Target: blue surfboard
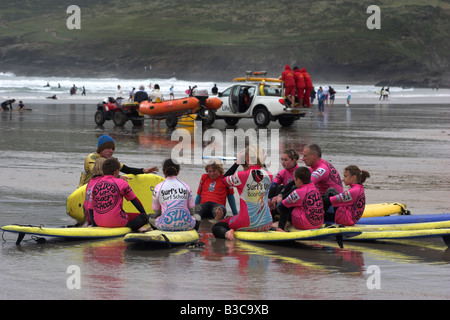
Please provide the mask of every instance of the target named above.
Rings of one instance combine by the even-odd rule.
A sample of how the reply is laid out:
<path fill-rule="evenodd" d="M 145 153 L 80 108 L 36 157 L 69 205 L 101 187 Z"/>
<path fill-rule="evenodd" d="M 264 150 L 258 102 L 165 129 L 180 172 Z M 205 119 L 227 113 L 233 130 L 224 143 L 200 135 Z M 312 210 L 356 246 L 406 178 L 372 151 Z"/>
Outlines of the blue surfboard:
<path fill-rule="evenodd" d="M 362 218 L 356 223 L 359 224 L 375 225 L 386 224 L 397 224 L 418 223 L 431 222 L 446 221 L 450 220 L 450 213 L 443 213 L 441 214 L 432 214 L 410 215 L 399 215 L 379 217 L 374 217 Z"/>

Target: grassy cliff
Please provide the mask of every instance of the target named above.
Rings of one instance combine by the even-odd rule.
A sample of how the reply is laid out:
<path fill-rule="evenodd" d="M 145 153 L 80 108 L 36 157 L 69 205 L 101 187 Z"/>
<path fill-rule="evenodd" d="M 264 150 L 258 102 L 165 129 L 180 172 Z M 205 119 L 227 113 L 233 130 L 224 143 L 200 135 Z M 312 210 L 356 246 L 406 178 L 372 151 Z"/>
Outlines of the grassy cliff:
<path fill-rule="evenodd" d="M 304 66 L 316 79 L 340 81 L 360 81 L 421 86 L 428 86 L 438 83 L 442 86 L 450 86 L 449 58 L 450 2 L 443 0 L 419 1 L 410 0 L 374 1 L 343 0 L 331 1 L 283 0 L 279 1 L 259 0 L 227 0 L 223 1 L 203 0 L 131 0 L 127 1 L 81 0 L 72 2 L 81 8 L 81 30 L 68 30 L 66 23 L 71 14 L 65 13 L 69 4 L 58 0 L 23 0 L 19 2 L 0 1 L 0 70 L 23 74 L 97 76 L 150 77 L 144 71 L 144 66 L 151 66 L 151 76 L 191 79 L 227 79 L 253 69 L 268 70 L 272 76 L 278 76 L 286 64 Z M 381 29 L 369 30 L 365 24 L 371 14 L 366 13 L 367 7 L 374 4 L 381 8 Z"/>

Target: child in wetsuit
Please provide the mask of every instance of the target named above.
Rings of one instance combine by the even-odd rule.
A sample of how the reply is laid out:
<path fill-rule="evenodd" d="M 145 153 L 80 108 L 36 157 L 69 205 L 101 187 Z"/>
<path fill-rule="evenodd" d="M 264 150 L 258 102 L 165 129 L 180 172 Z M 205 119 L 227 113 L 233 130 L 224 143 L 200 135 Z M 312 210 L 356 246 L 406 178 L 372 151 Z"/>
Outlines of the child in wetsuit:
<path fill-rule="evenodd" d="M 115 158 L 110 158 L 105 160 L 102 167 L 104 176 L 97 181 L 91 192 L 89 204 L 89 212 L 91 216 L 91 220 L 94 226 L 107 227 L 127 227 L 131 228 L 135 231 L 140 230 L 148 221 L 148 217 L 143 206 L 129 185 L 125 180 L 118 178 L 120 170 L 120 162 Z M 123 209 L 123 198 L 129 201 L 135 206 L 139 213 L 126 213 Z"/>
<path fill-rule="evenodd" d="M 311 171 L 306 167 L 300 167 L 295 170 L 294 174 L 296 189 L 276 207 L 280 215 L 277 231 L 288 231 L 291 225 L 297 229 L 305 230 L 318 228 L 324 223 L 324 210 L 321 196 L 311 179 Z"/>
<path fill-rule="evenodd" d="M 324 208 L 326 212 L 324 221 L 334 221 L 335 223 L 347 226 L 353 226 L 360 219 L 364 212 L 366 200 L 363 183 L 371 175 L 366 171 L 362 171 L 355 165 L 350 165 L 344 169 L 344 176 L 343 181 L 345 185 L 351 187 L 346 191 L 341 193 L 335 192 L 331 196 L 327 195 L 323 195 Z M 329 213 L 327 211 L 330 206 L 334 207 L 334 213 Z"/>
<path fill-rule="evenodd" d="M 205 167 L 206 174 L 203 174 L 200 180 L 195 201 L 196 207 L 196 213 L 200 215 L 201 218 L 211 217 L 217 220 L 220 220 L 226 216 L 226 200 L 228 199 L 233 215 L 237 215 L 238 213 L 236 206 L 233 187 L 227 186 L 223 183 L 223 176 L 224 172 L 222 164 L 216 159 L 212 159 Z"/>
<path fill-rule="evenodd" d="M 150 223 L 160 230 L 173 231 L 181 231 L 194 229 L 198 230 L 201 220 L 199 216 L 195 214 L 195 205 L 191 190 L 189 186 L 177 177 L 180 170 L 180 165 L 176 163 L 171 159 L 166 159 L 163 164 L 163 170 L 166 180 L 158 184 L 155 188 L 152 201 L 152 207 L 154 214 L 150 215 Z"/>
<path fill-rule="evenodd" d="M 298 166 L 297 162 L 299 158 L 299 154 L 295 150 L 291 149 L 287 149 L 283 151 L 281 158 L 281 162 L 283 169 L 277 174 L 272 183 L 270 187 L 269 196 L 269 206 L 272 211 L 272 214 L 274 214 L 275 208 L 278 202 L 278 197 L 283 189 L 283 187 L 288 185 L 290 182 L 294 181 L 294 173 Z"/>
<path fill-rule="evenodd" d="M 251 146 L 239 154 L 237 162 L 224 174 L 223 182 L 227 185 L 236 187 L 240 196 L 240 210 L 238 216 L 229 217 L 220 221 L 213 226 L 212 231 L 215 237 L 234 240 L 234 233 L 236 230 L 249 231 L 265 231 L 271 228 L 272 222 L 272 218 L 268 204 L 268 197 L 269 187 L 272 181 L 272 174 L 264 169 L 264 156 L 260 154 L 258 147 Z M 245 171 L 235 172 L 241 163 Z"/>

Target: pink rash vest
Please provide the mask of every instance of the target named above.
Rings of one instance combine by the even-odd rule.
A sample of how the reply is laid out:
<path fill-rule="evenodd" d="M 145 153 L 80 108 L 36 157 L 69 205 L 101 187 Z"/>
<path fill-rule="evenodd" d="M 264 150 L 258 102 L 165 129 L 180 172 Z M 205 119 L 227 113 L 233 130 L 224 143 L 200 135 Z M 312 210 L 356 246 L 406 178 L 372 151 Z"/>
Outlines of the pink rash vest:
<path fill-rule="evenodd" d="M 274 179 L 273 182 L 277 184 L 278 185 L 283 185 L 285 186 L 290 182 L 294 180 L 294 174 L 295 170 L 300 166 L 296 165 L 289 169 L 284 169 L 279 172 Z"/>
<path fill-rule="evenodd" d="M 311 183 L 303 185 L 299 188 L 295 190 L 282 202 L 285 207 L 290 208 L 294 208 L 292 212 L 292 224 L 294 228 L 303 230 L 316 229 L 322 225 L 324 221 L 324 209 L 321 195 L 312 182 Z"/>
<path fill-rule="evenodd" d="M 339 174 L 335 168 L 332 164 L 320 158 L 315 164 L 310 167 L 311 175 L 311 181 L 315 184 L 321 195 L 324 195 L 326 191 L 330 188 L 334 188 L 339 193 L 343 193 L 343 187 L 341 179 Z"/>
<path fill-rule="evenodd" d="M 125 180 L 117 178 L 111 175 L 107 175 L 100 178 L 92 189 L 91 196 L 92 201 L 89 204 L 89 208 L 92 208 L 94 213 L 94 220 L 97 225 L 101 227 L 122 227 L 126 226 L 129 220 L 129 216 L 123 209 L 123 198 L 129 201 L 133 200 L 136 196 L 130 186 Z"/>
<path fill-rule="evenodd" d="M 235 216 L 227 218 L 221 221 L 227 221 L 231 229 L 245 231 L 267 231 L 272 225 L 272 218 L 268 204 L 268 194 L 270 185 L 272 181 L 273 175 L 269 172 L 262 169 L 257 164 L 244 171 L 240 171 L 230 176 L 224 177 L 223 182 L 228 186 L 233 186 L 237 188 L 240 198 L 240 207 L 239 214 Z"/>
<path fill-rule="evenodd" d="M 365 194 L 363 185 L 359 184 L 351 184 L 349 189 L 346 191 L 330 198 L 331 203 L 335 210 L 335 223 L 340 224 L 347 226 L 352 226 L 360 219 L 363 214 L 365 207 Z"/>

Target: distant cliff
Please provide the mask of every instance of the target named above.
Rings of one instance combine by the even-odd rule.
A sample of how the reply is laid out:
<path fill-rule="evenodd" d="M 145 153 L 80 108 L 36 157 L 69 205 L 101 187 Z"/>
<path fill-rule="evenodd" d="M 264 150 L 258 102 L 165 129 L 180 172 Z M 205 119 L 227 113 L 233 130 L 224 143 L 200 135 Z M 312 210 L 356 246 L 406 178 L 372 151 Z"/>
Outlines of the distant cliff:
<path fill-rule="evenodd" d="M 127 1 L 77 0 L 80 11 L 81 29 L 69 29 L 67 7 L 57 0 L 23 1 L 17 3 L 0 0 L 2 8 L 0 15 L 0 72 L 8 71 L 23 75 L 84 76 L 106 76 L 143 78 L 158 77 L 176 77 L 180 79 L 227 80 L 248 70 L 267 70 L 271 76 L 278 76 L 286 65 L 305 67 L 315 80 L 341 82 L 363 82 L 377 84 L 424 87 L 436 86 L 450 87 L 450 4 L 443 0 L 429 1 L 419 4 L 399 0 L 389 1 L 377 1 L 380 9 L 380 29 L 369 30 L 366 23 L 371 14 L 366 11 L 373 1 L 344 0 L 332 1 L 283 0 L 279 1 L 259 0 L 252 1 L 232 0 L 219 1 L 201 0 L 131 0 Z"/>

